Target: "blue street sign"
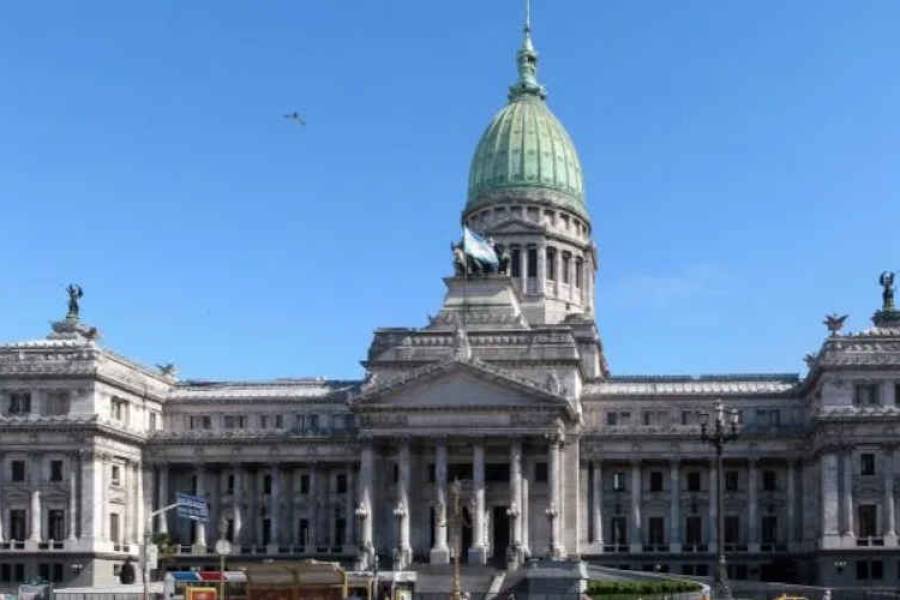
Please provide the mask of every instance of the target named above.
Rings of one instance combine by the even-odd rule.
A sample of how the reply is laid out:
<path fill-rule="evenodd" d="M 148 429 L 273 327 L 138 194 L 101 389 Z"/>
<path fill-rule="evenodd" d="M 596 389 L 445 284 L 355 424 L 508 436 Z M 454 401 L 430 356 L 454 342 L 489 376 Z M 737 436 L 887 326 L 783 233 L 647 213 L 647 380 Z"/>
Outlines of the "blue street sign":
<path fill-rule="evenodd" d="M 177 492 L 176 499 L 177 504 L 176 513 L 178 517 L 184 518 L 200 522 L 208 522 L 209 518 L 209 512 L 207 503 L 205 498 L 198 496 Z"/>

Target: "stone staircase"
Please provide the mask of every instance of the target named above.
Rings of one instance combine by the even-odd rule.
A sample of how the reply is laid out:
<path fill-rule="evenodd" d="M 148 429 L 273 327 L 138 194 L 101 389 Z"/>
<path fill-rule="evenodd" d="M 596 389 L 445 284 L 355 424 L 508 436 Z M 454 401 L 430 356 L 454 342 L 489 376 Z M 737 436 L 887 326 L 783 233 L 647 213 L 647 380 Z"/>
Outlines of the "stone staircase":
<path fill-rule="evenodd" d="M 504 573 L 490 566 L 461 565 L 461 590 L 467 592 L 472 600 L 480 600 L 490 593 L 499 590 L 502 585 Z M 426 598 L 430 595 L 445 596 L 450 592 L 452 585 L 453 565 L 435 565 L 423 564 L 410 567 L 417 575 L 415 589 L 416 596 Z"/>

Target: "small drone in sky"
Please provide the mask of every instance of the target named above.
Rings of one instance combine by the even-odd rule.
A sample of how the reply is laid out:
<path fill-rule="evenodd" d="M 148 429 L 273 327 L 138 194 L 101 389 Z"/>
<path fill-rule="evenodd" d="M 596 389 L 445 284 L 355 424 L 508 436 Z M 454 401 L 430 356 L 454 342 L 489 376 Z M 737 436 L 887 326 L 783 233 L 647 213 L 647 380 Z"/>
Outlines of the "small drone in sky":
<path fill-rule="evenodd" d="M 282 116 L 286 119 L 292 120 L 296 122 L 300 125 L 306 125 L 305 121 L 298 112 L 295 111 Z"/>

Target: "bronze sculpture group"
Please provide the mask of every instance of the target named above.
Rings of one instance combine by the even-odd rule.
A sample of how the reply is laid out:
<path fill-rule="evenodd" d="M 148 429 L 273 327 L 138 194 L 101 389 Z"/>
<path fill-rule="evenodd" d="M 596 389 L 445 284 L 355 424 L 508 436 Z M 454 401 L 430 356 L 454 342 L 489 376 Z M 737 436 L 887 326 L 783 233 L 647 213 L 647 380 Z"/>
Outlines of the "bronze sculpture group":
<path fill-rule="evenodd" d="M 510 254 L 506 246 L 495 242 L 492 237 L 487 240 L 497 257 L 496 265 L 482 261 L 466 253 L 462 242 L 451 242 L 451 251 L 456 276 L 465 277 L 463 276 L 498 274 L 509 275 L 511 261 Z"/>

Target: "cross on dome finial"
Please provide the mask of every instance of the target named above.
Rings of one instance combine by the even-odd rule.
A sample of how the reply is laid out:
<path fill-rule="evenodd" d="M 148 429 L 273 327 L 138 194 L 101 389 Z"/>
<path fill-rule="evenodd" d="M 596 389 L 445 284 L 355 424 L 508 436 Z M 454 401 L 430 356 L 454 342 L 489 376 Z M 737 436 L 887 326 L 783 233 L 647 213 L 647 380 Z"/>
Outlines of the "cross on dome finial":
<path fill-rule="evenodd" d="M 537 80 L 536 75 L 538 56 L 531 39 L 531 0 L 525 0 L 525 18 L 523 43 L 517 54 L 517 61 L 519 80 L 511 86 L 508 94 L 509 100 L 513 101 L 523 96 L 535 96 L 541 99 L 546 98 L 546 90 Z"/>

